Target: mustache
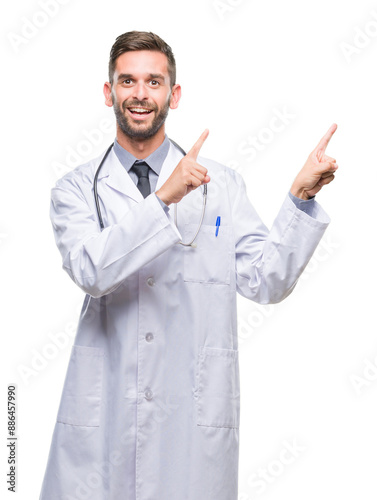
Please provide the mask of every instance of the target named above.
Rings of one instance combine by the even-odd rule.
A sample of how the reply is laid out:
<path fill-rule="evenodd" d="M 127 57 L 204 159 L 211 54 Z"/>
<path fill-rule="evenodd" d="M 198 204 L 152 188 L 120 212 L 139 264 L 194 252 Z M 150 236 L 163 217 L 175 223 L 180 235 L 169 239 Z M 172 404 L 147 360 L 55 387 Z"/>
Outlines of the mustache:
<path fill-rule="evenodd" d="M 138 100 L 127 100 L 123 102 L 122 107 L 123 111 L 124 111 L 129 107 L 141 107 L 155 111 L 157 108 L 157 106 L 145 100 L 140 101 Z"/>

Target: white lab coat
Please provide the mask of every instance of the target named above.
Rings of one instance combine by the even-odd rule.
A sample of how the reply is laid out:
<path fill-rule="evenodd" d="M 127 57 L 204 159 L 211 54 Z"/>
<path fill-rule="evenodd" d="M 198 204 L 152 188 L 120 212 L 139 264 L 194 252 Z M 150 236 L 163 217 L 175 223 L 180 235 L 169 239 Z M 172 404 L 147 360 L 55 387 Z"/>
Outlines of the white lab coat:
<path fill-rule="evenodd" d="M 198 162 L 207 167 L 209 176 L 207 207 L 196 248 L 180 246 L 179 240 L 190 241 L 200 220 L 203 187 L 193 191 L 178 204 L 178 230 L 174 224 L 172 204 L 168 216 L 153 193 L 144 199 L 112 149 L 98 177 L 98 190 L 105 227 L 100 231 L 93 195 L 93 177 L 102 156 L 78 167 L 60 179 L 52 190 L 51 215 L 56 242 L 62 255 L 64 269 L 86 294 L 63 388 L 41 493 L 40 500 L 237 500 L 240 399 L 237 329 L 236 292 L 261 304 L 279 302 L 290 294 L 328 225 L 330 219 L 316 201 L 313 217 L 297 209 L 288 194 L 269 232 L 247 198 L 244 181 L 237 172 L 216 162 L 199 157 Z M 161 171 L 156 190 L 165 182 L 183 155 L 172 144 Z M 215 237 L 215 222 L 221 215 L 219 234 Z"/>

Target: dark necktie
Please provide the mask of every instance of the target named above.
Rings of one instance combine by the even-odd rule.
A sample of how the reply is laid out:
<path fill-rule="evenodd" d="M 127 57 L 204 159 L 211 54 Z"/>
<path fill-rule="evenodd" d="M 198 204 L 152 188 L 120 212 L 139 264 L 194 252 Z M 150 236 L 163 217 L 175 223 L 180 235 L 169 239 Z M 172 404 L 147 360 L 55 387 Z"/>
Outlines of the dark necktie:
<path fill-rule="evenodd" d="M 144 160 L 136 160 L 131 169 L 137 174 L 138 178 L 137 188 L 139 189 L 145 199 L 151 192 L 149 177 L 149 171 L 150 167 L 148 165 Z"/>

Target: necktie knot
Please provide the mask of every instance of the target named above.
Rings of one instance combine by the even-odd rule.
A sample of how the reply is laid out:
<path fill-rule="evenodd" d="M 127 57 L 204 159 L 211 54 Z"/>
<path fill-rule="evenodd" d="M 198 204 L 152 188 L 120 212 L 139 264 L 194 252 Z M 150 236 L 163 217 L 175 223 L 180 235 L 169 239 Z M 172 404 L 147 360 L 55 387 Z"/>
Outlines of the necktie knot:
<path fill-rule="evenodd" d="M 137 174 L 138 178 L 143 177 L 149 178 L 149 165 L 143 160 L 136 160 L 132 168 L 135 172 Z"/>
<path fill-rule="evenodd" d="M 132 167 L 132 169 L 138 177 L 138 182 L 137 186 L 144 198 L 150 194 L 151 190 L 150 191 L 149 172 L 150 166 L 143 160 L 136 160 Z"/>

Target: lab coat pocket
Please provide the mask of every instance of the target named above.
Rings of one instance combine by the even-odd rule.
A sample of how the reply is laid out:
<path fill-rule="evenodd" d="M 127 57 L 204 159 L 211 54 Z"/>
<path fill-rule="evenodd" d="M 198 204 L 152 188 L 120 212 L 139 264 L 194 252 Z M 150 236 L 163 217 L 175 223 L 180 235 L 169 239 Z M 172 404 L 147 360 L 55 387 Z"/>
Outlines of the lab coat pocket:
<path fill-rule="evenodd" d="M 240 398 L 239 371 L 238 350 L 207 347 L 201 346 L 199 353 L 196 378 L 196 387 L 194 391 L 194 397 L 196 401 L 197 409 L 197 425 L 216 427 L 224 427 L 239 428 L 240 412 Z"/>
<path fill-rule="evenodd" d="M 198 246 L 194 247 L 183 247 L 184 254 L 183 271 L 183 278 L 185 282 L 199 282 L 219 284 L 230 284 L 231 228 L 224 225 L 219 227 L 218 235 L 216 237 L 216 226 L 203 224 L 194 243 Z M 188 242 L 192 240 L 198 228 L 198 224 L 187 223 L 184 227 L 184 242 Z"/>
<path fill-rule="evenodd" d="M 100 425 L 100 414 L 103 370 L 104 354 L 102 348 L 73 345 L 66 375 L 57 418 L 57 422 L 79 426 L 96 427 Z"/>

